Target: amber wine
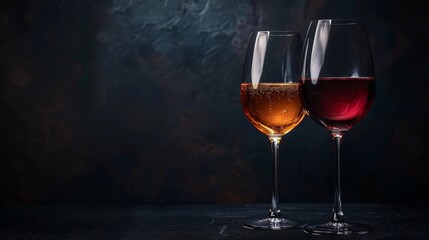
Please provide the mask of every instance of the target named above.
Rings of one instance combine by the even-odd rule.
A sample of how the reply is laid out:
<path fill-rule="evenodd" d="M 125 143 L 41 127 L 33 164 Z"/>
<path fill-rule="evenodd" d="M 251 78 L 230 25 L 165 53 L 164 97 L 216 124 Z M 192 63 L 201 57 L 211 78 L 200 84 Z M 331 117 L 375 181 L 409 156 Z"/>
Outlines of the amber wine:
<path fill-rule="evenodd" d="M 301 83 L 259 83 L 254 87 L 252 83 L 241 83 L 241 102 L 245 114 L 256 128 L 263 133 L 269 136 L 281 136 L 286 134 L 298 125 L 305 115 L 300 96 L 302 87 Z"/>

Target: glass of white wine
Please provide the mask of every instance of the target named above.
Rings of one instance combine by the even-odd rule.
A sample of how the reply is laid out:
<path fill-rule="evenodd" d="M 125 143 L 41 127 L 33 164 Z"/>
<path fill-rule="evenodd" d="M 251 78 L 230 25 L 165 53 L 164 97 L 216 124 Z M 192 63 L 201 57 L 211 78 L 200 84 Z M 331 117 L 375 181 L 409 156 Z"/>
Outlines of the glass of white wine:
<path fill-rule="evenodd" d="M 278 157 L 279 145 L 282 137 L 293 129 L 301 122 L 305 115 L 301 100 L 302 84 L 299 77 L 299 67 L 302 48 L 302 40 L 299 33 L 293 32 L 269 31 L 259 31 L 251 34 L 248 45 L 243 70 L 241 88 L 241 102 L 243 110 L 246 116 L 254 126 L 261 132 L 267 136 L 271 144 L 273 164 L 272 183 L 272 202 L 268 217 L 244 223 L 243 226 L 250 229 L 258 229 L 277 230 L 293 228 L 298 225 L 296 222 L 283 218 L 279 205 L 279 197 L 277 179 Z"/>

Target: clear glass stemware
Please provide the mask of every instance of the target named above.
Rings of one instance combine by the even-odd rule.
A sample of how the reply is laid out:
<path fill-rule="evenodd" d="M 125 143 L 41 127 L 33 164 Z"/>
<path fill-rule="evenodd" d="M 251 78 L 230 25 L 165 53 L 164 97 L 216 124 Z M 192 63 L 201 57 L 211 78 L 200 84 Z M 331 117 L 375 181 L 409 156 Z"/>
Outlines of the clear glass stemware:
<path fill-rule="evenodd" d="M 366 31 L 363 24 L 355 20 L 343 20 L 325 19 L 311 22 L 305 39 L 302 63 L 303 100 L 304 106 L 311 118 L 317 123 L 329 131 L 335 143 L 336 149 L 335 172 L 335 187 L 334 204 L 331 219 L 328 223 L 304 226 L 304 232 L 321 235 L 339 235 L 362 234 L 366 233 L 371 229 L 368 225 L 346 222 L 342 208 L 340 172 L 340 146 L 343 135 L 366 115 L 375 97 L 375 78 L 370 47 Z"/>
<path fill-rule="evenodd" d="M 261 229 L 278 230 L 296 227 L 297 223 L 283 218 L 279 205 L 279 197 L 277 179 L 277 174 L 279 145 L 282 137 L 298 125 L 305 115 L 301 100 L 302 83 L 300 82 L 299 73 L 300 56 L 302 51 L 302 40 L 299 34 L 295 32 L 263 31 L 251 33 L 248 45 L 243 70 L 241 88 L 241 101 L 244 113 L 253 125 L 261 132 L 267 136 L 271 144 L 273 164 L 272 183 L 272 199 L 268 217 L 261 219 L 244 223 L 243 226 L 252 229 Z"/>

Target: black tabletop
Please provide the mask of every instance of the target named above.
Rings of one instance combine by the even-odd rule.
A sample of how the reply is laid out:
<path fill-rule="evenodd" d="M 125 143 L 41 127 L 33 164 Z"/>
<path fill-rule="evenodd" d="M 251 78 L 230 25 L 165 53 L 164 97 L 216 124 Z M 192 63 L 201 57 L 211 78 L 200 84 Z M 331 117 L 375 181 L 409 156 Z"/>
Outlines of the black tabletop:
<path fill-rule="evenodd" d="M 373 231 L 366 235 L 338 237 L 327 237 L 310 235 L 298 230 L 269 231 L 244 229 L 241 225 L 244 221 L 266 216 L 269 207 L 265 205 L 243 205 L 239 206 L 223 205 L 147 205 L 128 207 L 99 207 L 68 206 L 18 207 L 0 209 L 0 239 L 144 239 L 258 239 L 262 240 L 279 239 L 297 240 L 304 239 L 383 239 L 387 240 L 406 239 L 429 239 L 429 209 L 422 207 L 410 207 L 390 205 L 345 205 L 346 218 L 351 221 L 369 224 L 373 227 Z M 303 224 L 327 221 L 329 217 L 330 206 L 323 204 L 283 204 L 282 209 L 285 217 L 299 222 Z"/>

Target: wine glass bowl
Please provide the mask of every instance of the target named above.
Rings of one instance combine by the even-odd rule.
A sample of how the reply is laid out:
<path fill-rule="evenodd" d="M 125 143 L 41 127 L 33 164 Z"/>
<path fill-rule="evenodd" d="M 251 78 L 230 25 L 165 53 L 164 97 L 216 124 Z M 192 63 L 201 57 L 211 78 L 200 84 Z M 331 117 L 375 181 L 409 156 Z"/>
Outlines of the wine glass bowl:
<path fill-rule="evenodd" d="M 375 96 L 375 77 L 370 47 L 366 31 L 363 24 L 355 20 L 346 20 L 326 19 L 311 21 L 305 40 L 302 59 L 301 78 L 303 85 L 302 97 L 305 109 L 311 118 L 329 132 L 335 141 L 336 147 L 335 176 L 335 188 L 334 205 L 330 222 L 322 224 L 304 226 L 304 232 L 320 235 L 339 235 L 362 234 L 369 232 L 371 227 L 361 224 L 345 222 L 342 208 L 340 172 L 340 145 L 343 135 L 367 115 Z"/>
<path fill-rule="evenodd" d="M 294 222 L 283 218 L 282 213 L 279 207 L 278 194 L 277 173 L 279 144 L 282 137 L 298 125 L 305 116 L 305 111 L 303 108 L 301 98 L 302 84 L 299 78 L 299 69 L 300 57 L 302 50 L 302 41 L 299 33 L 294 32 L 266 31 L 260 31 L 251 34 L 248 45 L 244 64 L 240 92 L 241 103 L 245 115 L 253 125 L 257 129 L 268 137 L 272 148 L 273 162 L 272 205 L 269 211 L 268 217 L 261 219 L 244 223 L 243 226 L 252 229 L 261 229 L 278 230 L 296 227 L 298 224 Z"/>
<path fill-rule="evenodd" d="M 375 93 L 375 83 L 371 52 L 364 25 L 356 20 L 325 19 L 311 22 L 306 36 L 303 60 L 302 78 L 304 85 L 304 102 L 306 109 L 311 117 L 318 123 L 331 132 L 343 132 L 347 131 L 364 117 L 372 104 Z"/>

